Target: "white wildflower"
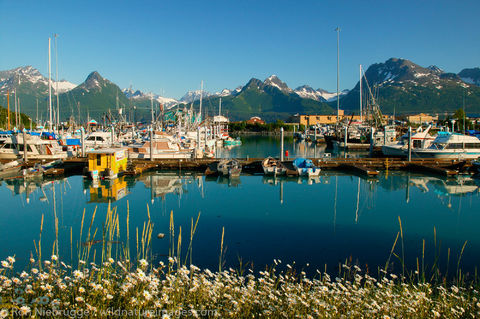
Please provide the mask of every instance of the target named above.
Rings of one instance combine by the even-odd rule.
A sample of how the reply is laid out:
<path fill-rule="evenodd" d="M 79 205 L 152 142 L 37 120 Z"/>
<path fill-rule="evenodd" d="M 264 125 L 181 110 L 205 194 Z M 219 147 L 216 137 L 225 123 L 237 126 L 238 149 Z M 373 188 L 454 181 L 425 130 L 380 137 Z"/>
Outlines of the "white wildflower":
<path fill-rule="evenodd" d="M 19 310 L 20 310 L 20 315 L 22 316 L 26 316 L 29 312 L 30 314 L 31 310 L 30 307 L 26 306 L 22 306 Z"/>
<path fill-rule="evenodd" d="M 148 266 L 148 262 L 144 259 L 141 259 L 139 262 L 139 263 L 141 267 L 145 267 Z"/>
<path fill-rule="evenodd" d="M 78 279 L 82 279 L 84 278 L 84 274 L 80 271 L 79 270 L 75 270 L 73 273 L 75 278 Z"/>

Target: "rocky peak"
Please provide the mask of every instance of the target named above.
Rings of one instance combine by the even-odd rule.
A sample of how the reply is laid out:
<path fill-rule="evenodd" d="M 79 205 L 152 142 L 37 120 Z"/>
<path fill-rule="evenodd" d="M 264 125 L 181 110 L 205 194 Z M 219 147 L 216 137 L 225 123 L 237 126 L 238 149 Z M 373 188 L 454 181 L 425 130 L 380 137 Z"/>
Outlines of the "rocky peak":
<path fill-rule="evenodd" d="M 463 69 L 460 73 L 459 71 L 458 75 L 462 80 L 463 81 L 469 84 L 473 84 L 479 86 L 480 86 L 480 67 L 475 67 L 477 68 L 471 68 Z"/>
<path fill-rule="evenodd" d="M 251 78 L 247 83 L 242 89 L 242 91 L 246 90 L 247 89 L 255 89 L 262 90 L 264 86 L 263 82 L 260 80 L 255 78 Z"/>
<path fill-rule="evenodd" d="M 276 75 L 272 75 L 266 79 L 263 83 L 266 86 L 271 86 L 275 87 L 284 92 L 291 92 L 292 90 L 288 87 L 286 83 L 282 82 Z"/>
<path fill-rule="evenodd" d="M 105 80 L 97 71 L 93 71 L 95 72 L 90 73 L 86 79 L 84 83 L 84 87 L 87 89 L 102 88 L 100 87 L 104 85 Z"/>

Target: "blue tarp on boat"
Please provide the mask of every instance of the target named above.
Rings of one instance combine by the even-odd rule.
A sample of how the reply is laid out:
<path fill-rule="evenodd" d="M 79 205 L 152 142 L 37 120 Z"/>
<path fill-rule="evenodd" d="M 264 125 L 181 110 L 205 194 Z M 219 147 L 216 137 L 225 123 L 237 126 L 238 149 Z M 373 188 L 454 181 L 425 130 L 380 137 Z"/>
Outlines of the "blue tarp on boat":
<path fill-rule="evenodd" d="M 57 139 L 57 137 L 55 133 L 47 132 L 42 132 L 42 133 L 41 137 L 45 139 Z"/>
<path fill-rule="evenodd" d="M 67 137 L 66 141 L 66 145 L 69 146 L 77 146 L 81 145 L 80 143 L 80 139 L 76 139 L 74 138 L 68 139 Z"/>
<path fill-rule="evenodd" d="M 297 158 L 293 161 L 293 165 L 297 168 L 315 168 L 315 166 L 311 160 L 303 158 Z"/>

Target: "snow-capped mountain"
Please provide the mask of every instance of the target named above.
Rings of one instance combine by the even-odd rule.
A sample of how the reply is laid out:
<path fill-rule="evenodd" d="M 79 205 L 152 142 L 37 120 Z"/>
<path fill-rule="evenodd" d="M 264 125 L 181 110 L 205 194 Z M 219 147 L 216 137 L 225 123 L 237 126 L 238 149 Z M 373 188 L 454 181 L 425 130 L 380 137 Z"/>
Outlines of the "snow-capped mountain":
<path fill-rule="evenodd" d="M 200 99 L 200 96 L 202 96 L 202 98 L 205 98 L 210 96 L 213 95 L 213 94 L 206 91 L 196 90 L 194 91 L 189 91 L 178 101 L 185 103 L 191 103 Z"/>
<path fill-rule="evenodd" d="M 0 93 L 6 93 L 7 90 L 12 91 L 20 87 L 27 89 L 27 87 L 31 87 L 36 90 L 40 90 L 42 94 L 48 93 L 48 78 L 44 77 L 37 69 L 30 66 L 23 67 L 19 67 L 11 70 L 0 71 Z M 76 87 L 77 85 L 65 80 L 58 81 L 58 83 L 52 80 L 52 92 L 54 93 L 58 86 L 58 93 L 62 93 L 67 92 Z"/>
<path fill-rule="evenodd" d="M 274 87 L 287 94 L 293 92 L 293 90 L 292 89 L 288 87 L 286 83 L 281 81 L 276 75 L 272 75 L 269 77 L 263 82 L 264 86 L 270 86 Z"/>
<path fill-rule="evenodd" d="M 477 86 L 480 86 L 480 68 L 476 67 L 477 68 L 473 68 L 463 69 L 458 75 L 463 81 L 469 84 L 473 84 Z"/>
<path fill-rule="evenodd" d="M 363 97 L 368 100 L 373 94 L 383 113 L 389 113 L 414 112 L 436 112 L 455 111 L 461 103 L 464 94 L 468 97 L 465 102 L 471 113 L 479 104 L 479 89 L 474 79 L 480 80 L 480 69 L 466 69 L 457 74 L 445 72 L 440 68 L 436 66 L 423 67 L 409 60 L 398 58 L 391 58 L 384 62 L 371 65 L 365 72 L 365 77 L 363 81 Z M 349 110 L 357 110 L 359 103 L 359 82 L 340 102 L 340 105 Z"/>
<path fill-rule="evenodd" d="M 294 90 L 295 93 L 301 97 L 304 98 L 310 99 L 322 102 L 327 102 L 336 101 L 337 97 L 337 96 L 336 92 L 329 92 L 325 90 L 321 89 L 316 90 L 311 87 L 307 85 L 302 85 L 304 86 L 299 87 Z M 349 90 L 343 90 L 343 91 L 339 93 L 340 97 L 341 97 L 349 92 Z"/>
<path fill-rule="evenodd" d="M 160 95 L 149 92 L 150 93 L 145 93 L 139 90 L 136 90 L 136 91 L 131 88 L 127 89 L 122 90 L 125 95 L 128 99 L 139 100 L 150 100 L 152 99 L 157 102 L 167 107 L 180 103 L 176 99 L 165 97 L 160 96 Z"/>

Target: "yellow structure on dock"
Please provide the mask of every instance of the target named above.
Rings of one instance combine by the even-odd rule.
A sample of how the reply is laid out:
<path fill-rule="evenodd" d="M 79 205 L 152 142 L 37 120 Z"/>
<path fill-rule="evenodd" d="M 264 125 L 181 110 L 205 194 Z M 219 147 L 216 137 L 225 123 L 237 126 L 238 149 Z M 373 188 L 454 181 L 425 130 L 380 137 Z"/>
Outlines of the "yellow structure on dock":
<path fill-rule="evenodd" d="M 117 177 L 125 172 L 127 168 L 127 150 L 124 148 L 110 148 L 106 149 L 102 149 L 90 151 L 87 153 L 88 159 L 88 174 L 94 179 L 101 177 L 112 179 Z"/>

